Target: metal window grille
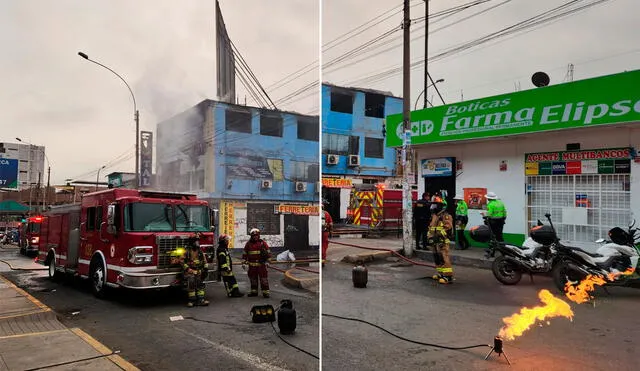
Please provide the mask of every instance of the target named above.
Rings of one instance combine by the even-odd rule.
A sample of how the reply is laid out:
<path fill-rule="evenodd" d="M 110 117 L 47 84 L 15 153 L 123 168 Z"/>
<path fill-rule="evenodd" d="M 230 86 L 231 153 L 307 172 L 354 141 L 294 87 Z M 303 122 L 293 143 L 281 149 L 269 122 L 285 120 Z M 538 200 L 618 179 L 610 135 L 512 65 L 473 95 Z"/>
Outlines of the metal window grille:
<path fill-rule="evenodd" d="M 528 176 L 526 180 L 527 197 L 527 225 L 528 229 L 536 225 L 538 219 L 546 223 L 545 213 L 550 212 L 560 239 L 576 241 L 594 241 L 600 238 L 606 238 L 608 230 L 616 226 L 624 228 L 631 222 L 630 191 L 630 174 L 596 174 L 589 175 Z M 568 218 L 562 218 L 562 212 L 563 208 L 579 206 L 587 208 L 587 225 L 575 224 Z"/>

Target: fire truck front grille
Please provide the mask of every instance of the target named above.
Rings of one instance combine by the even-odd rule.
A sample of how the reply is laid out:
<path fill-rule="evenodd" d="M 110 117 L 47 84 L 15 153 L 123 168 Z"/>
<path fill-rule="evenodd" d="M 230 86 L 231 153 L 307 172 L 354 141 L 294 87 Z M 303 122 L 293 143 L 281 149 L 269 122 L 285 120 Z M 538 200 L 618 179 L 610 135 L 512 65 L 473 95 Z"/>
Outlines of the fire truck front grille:
<path fill-rule="evenodd" d="M 158 268 L 164 268 L 179 267 L 179 264 L 172 264 L 172 258 L 175 257 L 174 251 L 179 248 L 187 249 L 186 239 L 173 237 L 158 236 L 156 240 L 158 248 Z"/>

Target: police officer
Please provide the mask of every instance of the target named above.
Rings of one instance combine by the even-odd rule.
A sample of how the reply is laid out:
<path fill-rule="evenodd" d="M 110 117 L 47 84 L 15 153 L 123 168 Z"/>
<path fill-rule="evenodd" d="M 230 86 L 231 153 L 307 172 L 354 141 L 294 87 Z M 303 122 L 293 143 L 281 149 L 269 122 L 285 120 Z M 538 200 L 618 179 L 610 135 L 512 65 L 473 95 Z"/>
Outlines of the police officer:
<path fill-rule="evenodd" d="M 205 298 L 205 286 L 203 279 L 206 274 L 206 259 L 203 252 L 201 251 L 199 241 L 199 235 L 196 234 L 195 236 L 188 239 L 189 247 L 182 258 L 183 276 L 186 284 L 188 296 L 187 307 L 200 306 L 206 306 L 210 303 Z"/>
<path fill-rule="evenodd" d="M 414 226 L 416 233 L 416 249 L 427 249 L 427 231 L 431 218 L 430 205 L 431 205 L 429 192 L 424 192 L 421 199 L 417 201 L 414 207 L 413 213 L 414 219 Z"/>
<path fill-rule="evenodd" d="M 453 271 L 449 254 L 450 242 L 449 237 L 453 228 L 453 219 L 450 214 L 446 211 L 446 201 L 440 198 L 434 198 L 430 208 L 432 217 L 428 234 L 429 244 L 433 247 L 434 261 L 436 265 L 437 273 L 431 277 L 442 284 L 453 283 Z"/>
<path fill-rule="evenodd" d="M 460 250 L 465 250 L 469 248 L 469 243 L 464 233 L 466 226 L 468 223 L 468 206 L 461 194 L 457 194 L 454 198 L 456 202 L 456 209 L 455 222 L 457 238 Z"/>
<path fill-rule="evenodd" d="M 230 238 L 227 234 L 222 234 L 219 238 L 218 248 L 216 252 L 218 267 L 220 273 L 226 289 L 227 295 L 229 297 L 235 298 L 245 296 L 239 290 L 238 284 L 235 278 L 233 271 L 232 259 L 229 253 L 228 246 Z"/>
<path fill-rule="evenodd" d="M 507 215 L 507 211 L 505 206 L 503 202 L 498 199 L 497 195 L 493 192 L 489 192 L 484 196 L 487 200 L 487 211 L 482 213 L 482 215 L 487 217 L 489 225 L 491 229 L 497 240 L 497 241 L 502 242 L 504 241 L 503 236 L 503 230 Z"/>
<path fill-rule="evenodd" d="M 243 261 L 243 267 L 245 264 L 249 264 L 248 275 L 251 286 L 251 292 L 246 296 L 253 297 L 258 296 L 258 284 L 260 284 L 264 299 L 270 297 L 267 269 L 267 263 L 271 257 L 271 253 L 269 247 L 265 241 L 260 238 L 260 230 L 256 228 L 250 229 L 250 239 L 245 245 L 242 257 Z"/>

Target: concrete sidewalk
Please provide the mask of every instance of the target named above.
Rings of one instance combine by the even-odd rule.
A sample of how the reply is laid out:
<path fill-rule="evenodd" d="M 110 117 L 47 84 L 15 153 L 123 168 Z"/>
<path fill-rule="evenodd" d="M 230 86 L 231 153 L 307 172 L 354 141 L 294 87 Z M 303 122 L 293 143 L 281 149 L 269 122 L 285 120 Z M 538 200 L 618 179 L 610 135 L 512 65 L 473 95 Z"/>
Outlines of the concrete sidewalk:
<path fill-rule="evenodd" d="M 18 246 L 9 244 L 7 245 L 0 245 L 0 265 L 4 265 L 4 267 L 0 267 L 0 271 L 7 270 L 46 270 L 49 268 L 34 262 L 35 258 L 30 258 L 20 254 Z"/>
<path fill-rule="evenodd" d="M 0 370 L 31 370 L 44 368 L 61 369 L 138 370 L 138 369 L 111 350 L 78 328 L 67 328 L 57 320 L 56 314 L 48 307 L 0 275 Z"/>
<path fill-rule="evenodd" d="M 403 242 L 401 238 L 387 237 L 389 238 L 348 238 L 340 237 L 331 240 L 327 254 L 327 260 L 330 262 L 344 262 L 352 264 L 358 261 L 368 262 L 385 260 L 394 255 L 393 252 L 369 250 L 357 247 L 340 245 L 337 243 L 342 243 L 370 248 L 376 248 L 389 249 L 401 253 L 403 249 Z M 450 251 L 453 265 L 464 266 L 486 269 L 491 269 L 492 260 L 485 259 L 484 256 L 485 249 L 472 247 L 466 250 L 457 250 L 452 243 Z M 433 255 L 431 251 L 417 250 L 414 249 L 415 256 L 412 258 L 426 261 L 433 262 Z"/>

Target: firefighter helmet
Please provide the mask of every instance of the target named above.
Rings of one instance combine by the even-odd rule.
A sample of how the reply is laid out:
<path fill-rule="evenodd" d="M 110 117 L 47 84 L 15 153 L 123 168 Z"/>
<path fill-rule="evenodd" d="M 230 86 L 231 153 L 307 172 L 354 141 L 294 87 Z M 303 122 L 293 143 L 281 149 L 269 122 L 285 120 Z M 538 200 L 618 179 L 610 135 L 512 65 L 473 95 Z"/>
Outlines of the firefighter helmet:
<path fill-rule="evenodd" d="M 218 240 L 220 244 L 221 243 L 229 242 L 231 238 L 230 237 L 230 236 L 226 234 L 221 234 L 223 235 L 220 235 Z"/>
<path fill-rule="evenodd" d="M 256 235 L 260 235 L 260 230 L 256 228 L 254 228 L 250 230 L 250 234 L 251 236 Z"/>

